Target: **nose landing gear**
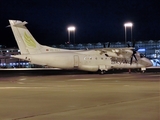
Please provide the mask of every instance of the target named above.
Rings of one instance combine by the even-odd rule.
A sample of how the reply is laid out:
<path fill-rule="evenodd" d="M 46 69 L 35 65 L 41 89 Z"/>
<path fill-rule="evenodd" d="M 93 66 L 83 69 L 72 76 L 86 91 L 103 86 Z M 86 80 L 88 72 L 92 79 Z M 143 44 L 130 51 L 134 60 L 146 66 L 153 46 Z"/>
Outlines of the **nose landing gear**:
<path fill-rule="evenodd" d="M 142 73 L 144 73 L 146 69 L 147 68 L 141 68 Z"/>
<path fill-rule="evenodd" d="M 106 73 L 106 70 L 98 70 L 98 72 L 101 76 L 102 75 Z"/>

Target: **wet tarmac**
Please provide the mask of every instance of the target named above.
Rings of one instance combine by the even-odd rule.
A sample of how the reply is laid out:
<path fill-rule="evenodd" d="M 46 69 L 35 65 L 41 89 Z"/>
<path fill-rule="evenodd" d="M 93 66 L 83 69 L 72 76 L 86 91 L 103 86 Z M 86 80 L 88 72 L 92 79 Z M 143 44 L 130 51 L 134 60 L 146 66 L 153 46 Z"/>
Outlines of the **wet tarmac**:
<path fill-rule="evenodd" d="M 83 72 L 69 71 L 66 74 L 66 71 L 50 71 L 27 72 L 19 71 L 18 73 L 6 71 L 0 74 L 0 120 L 160 120 L 160 74 L 155 72 L 142 74 L 143 73 L 114 73 L 102 75 L 96 74 L 88 74 Z"/>

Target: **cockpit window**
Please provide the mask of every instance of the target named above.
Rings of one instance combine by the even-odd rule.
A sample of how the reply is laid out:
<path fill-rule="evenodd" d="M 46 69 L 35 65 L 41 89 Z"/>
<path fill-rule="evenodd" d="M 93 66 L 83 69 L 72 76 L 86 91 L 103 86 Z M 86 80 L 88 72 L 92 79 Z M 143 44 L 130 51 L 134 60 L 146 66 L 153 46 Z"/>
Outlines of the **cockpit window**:
<path fill-rule="evenodd" d="M 144 54 L 140 54 L 140 57 L 143 58 L 145 57 Z"/>
<path fill-rule="evenodd" d="M 107 56 L 108 58 L 108 54 L 104 54 Z"/>

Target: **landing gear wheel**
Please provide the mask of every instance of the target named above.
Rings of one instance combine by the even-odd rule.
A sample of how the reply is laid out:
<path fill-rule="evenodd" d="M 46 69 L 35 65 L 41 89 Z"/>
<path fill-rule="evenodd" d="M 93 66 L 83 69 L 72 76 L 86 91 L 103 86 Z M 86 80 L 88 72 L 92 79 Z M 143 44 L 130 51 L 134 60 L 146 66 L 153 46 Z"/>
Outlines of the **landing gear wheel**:
<path fill-rule="evenodd" d="M 101 70 L 100 73 L 101 75 L 105 74 L 106 71 L 105 70 Z"/>
<path fill-rule="evenodd" d="M 142 73 L 145 73 L 145 71 L 142 71 Z"/>

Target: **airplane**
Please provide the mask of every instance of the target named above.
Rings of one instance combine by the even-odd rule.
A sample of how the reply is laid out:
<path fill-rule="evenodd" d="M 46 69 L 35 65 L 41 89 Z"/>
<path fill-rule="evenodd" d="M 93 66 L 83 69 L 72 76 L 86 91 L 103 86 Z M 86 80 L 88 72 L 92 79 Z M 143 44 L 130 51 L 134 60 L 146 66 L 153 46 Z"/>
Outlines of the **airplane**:
<path fill-rule="evenodd" d="M 102 74 L 111 69 L 128 69 L 141 68 L 141 70 L 146 70 L 146 66 L 147 67 L 153 66 L 150 60 L 141 55 L 131 47 L 125 48 L 103 48 L 99 49 L 83 50 L 72 50 L 56 48 L 51 47 L 39 44 L 32 35 L 25 25 L 28 24 L 26 21 L 14 20 L 9 20 L 10 25 L 7 27 L 11 27 L 13 33 L 16 41 L 20 50 L 21 55 L 13 55 L 10 57 L 21 59 L 27 61 L 28 61 L 32 64 L 36 64 L 56 68 L 71 70 L 75 70 L 73 69 L 92 72 L 96 72 L 98 71 Z"/>

